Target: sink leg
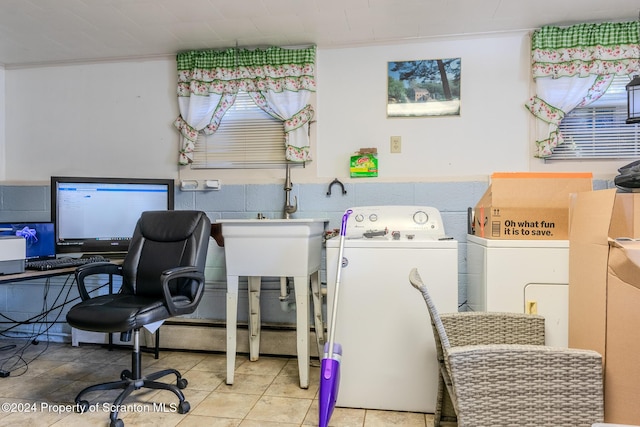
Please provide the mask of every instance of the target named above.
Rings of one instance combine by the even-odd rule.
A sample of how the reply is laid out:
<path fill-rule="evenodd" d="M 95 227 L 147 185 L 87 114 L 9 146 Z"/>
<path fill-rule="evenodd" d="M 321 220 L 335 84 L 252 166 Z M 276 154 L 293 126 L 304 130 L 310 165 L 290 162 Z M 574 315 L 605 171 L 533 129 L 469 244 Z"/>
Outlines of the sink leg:
<path fill-rule="evenodd" d="M 227 346 L 226 350 L 227 372 L 226 384 L 232 385 L 234 381 L 234 376 L 237 340 L 236 336 L 237 330 L 237 317 L 238 295 L 238 276 L 227 276 L 226 314 L 226 330 Z"/>
<path fill-rule="evenodd" d="M 309 387 L 309 365 L 310 361 L 309 352 L 309 301 L 310 297 L 309 292 L 309 276 L 296 276 L 294 279 L 295 297 L 296 301 L 297 337 L 297 350 L 300 385 L 301 388 L 306 389 Z"/>
<path fill-rule="evenodd" d="M 314 323 L 316 336 L 316 340 L 318 348 L 318 356 L 321 360 L 323 356 L 323 349 L 326 339 L 324 331 L 324 325 L 322 309 L 323 307 L 323 301 L 319 281 L 319 270 L 311 274 L 311 285 L 313 301 L 314 315 Z"/>
<path fill-rule="evenodd" d="M 261 277 L 257 276 L 248 277 L 248 282 L 249 318 L 249 335 L 250 357 L 250 361 L 257 361 L 259 357 L 260 338 L 261 328 L 260 301 L 260 295 Z"/>

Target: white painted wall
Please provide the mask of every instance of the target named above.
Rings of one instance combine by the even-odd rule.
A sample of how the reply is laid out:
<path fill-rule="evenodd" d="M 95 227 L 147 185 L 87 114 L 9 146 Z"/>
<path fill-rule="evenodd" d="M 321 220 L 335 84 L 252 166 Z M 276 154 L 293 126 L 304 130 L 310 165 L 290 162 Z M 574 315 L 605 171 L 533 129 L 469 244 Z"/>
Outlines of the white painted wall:
<path fill-rule="evenodd" d="M 6 104 L 7 110 L 6 161 L 7 181 L 48 181 L 51 175 L 165 177 L 177 177 L 177 135 L 171 124 L 178 114 L 175 85 L 176 77 L 175 59 L 163 58 L 154 60 L 80 64 L 10 70 L 6 71 Z"/>
<path fill-rule="evenodd" d="M 5 71 L 4 67 L 0 66 L 0 181 L 6 179 L 5 166 L 6 162 L 5 145 L 5 138 L 6 128 L 5 117 L 6 113 L 5 90 Z"/>
<path fill-rule="evenodd" d="M 316 98 L 317 123 L 312 126 L 313 161 L 304 169 L 296 169 L 292 174 L 295 183 L 324 182 L 335 177 L 348 182 L 348 157 L 360 147 L 378 147 L 380 162 L 380 181 L 395 182 L 443 180 L 471 180 L 490 175 L 493 171 L 561 170 L 600 171 L 611 176 L 622 162 L 574 163 L 547 164 L 532 157 L 531 117 L 523 105 L 532 93 L 529 71 L 529 35 L 525 32 L 438 39 L 404 44 L 317 50 L 318 91 Z M 145 177 L 181 177 L 177 164 L 178 136 L 172 124 L 177 115 L 175 58 L 158 58 L 149 60 L 82 64 L 5 70 L 6 94 L 3 102 L 0 94 L 0 104 L 6 107 L 6 154 L 0 167 L 1 178 L 8 181 L 47 182 L 52 175 L 134 176 Z M 462 65 L 462 108 L 460 117 L 386 118 L 387 66 L 388 61 L 446 58 L 460 56 Z M 223 183 L 281 183 L 285 175 L 282 170 L 222 171 L 197 172 L 196 177 L 221 179 Z M 389 138 L 393 135 L 402 136 L 402 154 L 389 154 Z"/>
<path fill-rule="evenodd" d="M 411 179 L 415 177 L 456 177 L 474 175 L 486 175 L 496 170 L 526 170 L 528 166 L 528 144 L 527 140 L 528 112 L 522 107 L 529 90 L 529 71 L 526 58 L 528 36 L 522 33 L 475 39 L 446 40 L 391 46 L 328 50 L 320 51 L 318 78 L 318 138 L 320 142 L 319 176 L 347 176 L 349 155 L 361 147 L 378 147 L 380 179 Z M 386 118 L 387 89 L 387 65 L 388 61 L 447 58 L 461 57 L 461 116 L 406 118 Z M 389 144 L 391 135 L 402 136 L 402 154 L 390 154 Z"/>

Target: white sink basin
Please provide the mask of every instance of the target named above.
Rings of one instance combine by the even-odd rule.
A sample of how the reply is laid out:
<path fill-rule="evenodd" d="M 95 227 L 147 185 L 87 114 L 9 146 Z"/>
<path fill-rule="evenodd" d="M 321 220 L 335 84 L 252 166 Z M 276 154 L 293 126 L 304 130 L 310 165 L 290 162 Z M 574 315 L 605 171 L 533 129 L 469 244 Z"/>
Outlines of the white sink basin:
<path fill-rule="evenodd" d="M 322 239 L 325 224 L 329 220 L 321 219 L 227 219 L 219 221 L 224 241 L 227 281 L 227 376 L 226 383 L 230 385 L 234 383 L 235 358 L 237 347 L 237 313 L 239 276 L 248 276 L 249 306 L 249 339 L 250 361 L 258 360 L 260 337 L 260 284 L 262 276 L 293 277 L 296 306 L 296 347 L 301 388 L 309 388 L 309 317 L 310 283 L 314 302 L 316 330 L 323 332 L 317 335 L 319 355 L 324 332 L 321 309 L 322 304 L 319 280 L 319 273 L 321 261 Z"/>
<path fill-rule="evenodd" d="M 227 275 L 238 276 L 271 276 L 282 277 L 307 276 L 312 273 L 319 270 L 321 261 L 322 237 L 327 219 L 224 219 L 216 221 L 222 225 L 222 233 L 224 241 Z"/>

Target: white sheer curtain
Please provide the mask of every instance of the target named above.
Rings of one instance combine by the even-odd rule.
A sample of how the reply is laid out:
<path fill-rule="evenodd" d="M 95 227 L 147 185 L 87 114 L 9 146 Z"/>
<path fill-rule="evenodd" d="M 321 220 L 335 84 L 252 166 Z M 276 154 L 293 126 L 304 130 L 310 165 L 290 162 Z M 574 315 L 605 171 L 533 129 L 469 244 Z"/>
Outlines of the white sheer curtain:
<path fill-rule="evenodd" d="M 287 160 L 297 162 L 302 162 L 310 160 L 309 143 L 309 124 L 313 116 L 313 110 L 308 103 L 312 92 L 306 90 L 302 90 L 295 92 L 288 91 L 276 92 L 268 90 L 263 92 L 251 92 L 250 95 L 256 104 L 269 114 L 283 121 L 286 140 L 285 145 L 286 149 L 285 156 Z"/>
<path fill-rule="evenodd" d="M 607 84 L 603 91 L 598 92 L 597 96 L 588 97 L 588 93 L 594 93 L 594 86 L 599 76 L 593 75 L 585 77 L 562 77 L 555 79 L 551 77 L 540 78 L 536 80 L 537 96 L 531 99 L 527 105 L 529 109 L 536 117 L 536 135 L 537 157 L 544 157 L 552 154 L 554 148 L 563 142 L 563 137 L 557 129 L 564 116 L 578 106 L 587 105 L 602 95 L 610 83 L 611 78 L 606 79 Z"/>
<path fill-rule="evenodd" d="M 199 96 L 179 97 L 178 100 L 180 115 L 173 124 L 180 131 L 180 140 L 179 165 L 185 165 L 192 162 L 193 158 L 193 153 L 199 132 L 210 134 L 216 130 L 224 113 L 233 103 L 235 99 L 235 95 L 231 94 L 222 94 L 210 93 L 205 96 Z"/>
<path fill-rule="evenodd" d="M 532 70 L 536 85 L 536 94 L 525 105 L 536 118 L 536 157 L 544 158 L 552 154 L 554 148 L 564 141 L 557 127 L 565 115 L 578 106 L 585 106 L 599 98 L 606 91 L 615 75 L 629 75 L 640 70 L 639 21 L 621 23 L 581 24 L 566 28 L 546 27 L 536 30 L 532 36 Z"/>

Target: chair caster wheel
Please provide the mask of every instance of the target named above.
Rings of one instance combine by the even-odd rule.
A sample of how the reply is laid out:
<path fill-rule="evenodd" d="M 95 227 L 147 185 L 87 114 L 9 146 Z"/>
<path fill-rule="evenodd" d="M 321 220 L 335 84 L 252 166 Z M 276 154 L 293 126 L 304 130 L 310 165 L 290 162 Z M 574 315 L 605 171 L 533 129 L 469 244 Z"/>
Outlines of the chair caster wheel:
<path fill-rule="evenodd" d="M 110 427 L 124 427 L 124 423 L 121 419 L 117 419 L 114 421 L 113 419 L 110 423 Z"/>
<path fill-rule="evenodd" d="M 89 407 L 89 402 L 86 400 L 81 400 L 77 402 L 76 401 L 77 406 L 76 410 L 78 411 L 76 412 L 84 413 L 88 411 Z"/>
<path fill-rule="evenodd" d="M 180 389 L 184 389 L 187 387 L 188 383 L 188 382 L 185 378 L 181 378 L 177 380 L 177 387 Z"/>
<path fill-rule="evenodd" d="M 182 402 L 181 401 L 178 407 L 178 413 L 181 414 L 185 414 L 190 411 L 190 406 L 189 402 L 185 401 Z"/>
<path fill-rule="evenodd" d="M 120 375 L 121 380 L 131 379 L 132 377 L 132 372 L 126 369 L 122 371 Z"/>

